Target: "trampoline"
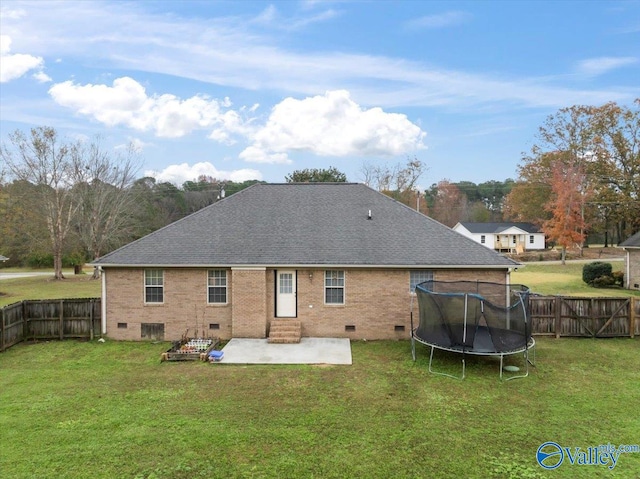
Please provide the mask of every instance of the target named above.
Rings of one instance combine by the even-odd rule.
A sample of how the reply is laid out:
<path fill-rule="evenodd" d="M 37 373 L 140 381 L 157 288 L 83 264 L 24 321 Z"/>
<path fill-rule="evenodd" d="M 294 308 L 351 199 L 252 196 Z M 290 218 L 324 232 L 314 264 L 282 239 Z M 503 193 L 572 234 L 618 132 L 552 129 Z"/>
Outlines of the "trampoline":
<path fill-rule="evenodd" d="M 510 355 L 523 354 L 525 373 L 509 376 L 506 380 L 526 377 L 529 373 L 529 364 L 535 365 L 535 341 L 532 336 L 528 313 L 529 288 L 523 285 L 464 281 L 438 281 L 430 280 L 417 285 L 415 289 L 419 311 L 419 324 L 414 329 L 413 300 L 411 307 L 411 343 L 413 360 L 416 361 L 416 342 L 430 347 L 429 372 L 460 379 L 465 377 L 465 355 L 495 356 L 500 358 L 500 379 L 503 380 L 504 357 Z M 461 377 L 433 370 L 433 358 L 435 349 L 459 353 L 462 357 L 462 373 Z M 520 371 L 517 367 L 510 366 L 506 369 Z M 533 357 L 533 362 L 529 354 L 530 349 Z"/>

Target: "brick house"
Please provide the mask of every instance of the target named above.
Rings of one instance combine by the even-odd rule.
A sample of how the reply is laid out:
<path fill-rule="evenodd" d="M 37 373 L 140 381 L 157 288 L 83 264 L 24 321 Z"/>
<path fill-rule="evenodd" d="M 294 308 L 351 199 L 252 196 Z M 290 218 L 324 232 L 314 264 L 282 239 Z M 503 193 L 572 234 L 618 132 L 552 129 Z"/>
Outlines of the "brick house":
<path fill-rule="evenodd" d="M 150 338 L 173 340 L 202 329 L 223 339 L 234 337 L 267 338 L 276 324 L 293 320 L 301 325 L 301 335 L 309 337 L 345 337 L 355 339 L 402 339 L 410 336 L 410 308 L 415 284 L 432 278 L 438 280 L 478 280 L 505 283 L 518 263 L 502 256 L 424 215 L 362 184 L 344 183 L 307 183 L 303 184 L 256 184 L 104 256 L 93 263 L 102 269 L 102 307 L 103 333 L 114 339 L 136 340 Z"/>
<path fill-rule="evenodd" d="M 625 260 L 625 269 L 624 273 L 625 279 L 625 288 L 630 289 L 640 289 L 640 231 L 618 245 L 626 251 Z"/>

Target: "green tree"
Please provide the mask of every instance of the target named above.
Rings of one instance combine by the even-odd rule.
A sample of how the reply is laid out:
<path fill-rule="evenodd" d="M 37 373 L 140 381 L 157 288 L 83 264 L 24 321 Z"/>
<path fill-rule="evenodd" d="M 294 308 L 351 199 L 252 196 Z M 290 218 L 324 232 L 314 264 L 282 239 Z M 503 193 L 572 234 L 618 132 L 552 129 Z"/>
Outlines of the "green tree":
<path fill-rule="evenodd" d="M 619 242 L 640 229 L 640 99 L 636 99 L 633 109 L 619 106 L 615 103 L 608 103 L 594 111 L 592 121 L 597 134 L 594 141 L 596 145 L 595 151 L 596 159 L 593 170 L 600 183 L 593 203 L 598 209 L 598 217 L 602 218 L 606 233 L 612 226 Z"/>
<path fill-rule="evenodd" d="M 296 170 L 285 176 L 286 183 L 302 183 L 325 182 L 346 182 L 347 178 L 345 174 L 341 172 L 334 167 L 331 167 L 327 169 L 316 169 L 318 168 L 300 170 Z"/>
<path fill-rule="evenodd" d="M 457 186 L 445 179 L 441 181 L 437 184 L 437 190 L 433 202 L 433 206 L 430 210 L 430 216 L 434 219 L 450 227 L 454 226 L 459 222 L 464 220 L 467 214 L 468 203 L 466 195 L 460 191 Z"/>
<path fill-rule="evenodd" d="M 33 255 L 44 256 L 50 251 L 46 224 L 46 220 L 43 215 L 43 210 L 38 203 L 39 187 L 23 180 L 16 180 L 11 183 L 0 185 L 0 253 L 11 259 L 6 265 L 22 265 L 26 258 Z"/>
<path fill-rule="evenodd" d="M 466 216 L 462 219 L 463 221 L 484 222 L 498 222 L 503 221 L 503 211 L 506 197 L 513 187 L 514 181 L 510 179 L 503 181 L 491 180 L 478 184 L 468 181 L 462 181 L 453 184 L 467 197 L 468 206 Z"/>
<path fill-rule="evenodd" d="M 592 192 L 591 198 L 581 211 L 582 222 L 590 225 L 592 231 L 606 233 L 612 228 L 619 241 L 640 228 L 640 106 L 640 100 L 635 100 L 634 109 L 611 103 L 598 107 L 590 106 L 574 106 L 562 109 L 547 118 L 539 130 L 537 138 L 530 155 L 524 156 L 519 170 L 519 180 L 508 200 L 509 214 L 520 218 L 531 215 L 527 220 L 539 224 L 548 219 L 549 211 L 544 207 L 549 200 L 549 194 L 555 164 L 562 164 L 567 172 L 572 168 L 578 168 L 584 172 L 582 190 Z"/>

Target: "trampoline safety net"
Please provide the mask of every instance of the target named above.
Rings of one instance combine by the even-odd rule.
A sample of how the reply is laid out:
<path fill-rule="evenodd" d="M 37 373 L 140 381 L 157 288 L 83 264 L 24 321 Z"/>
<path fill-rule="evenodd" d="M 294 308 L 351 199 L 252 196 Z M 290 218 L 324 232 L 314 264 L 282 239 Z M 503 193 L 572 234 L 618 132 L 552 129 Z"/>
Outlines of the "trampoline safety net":
<path fill-rule="evenodd" d="M 416 286 L 416 292 L 419 308 L 419 324 L 412 333 L 418 341 L 441 348 L 475 354 L 503 354 L 526 350 L 531 337 L 531 330 L 528 318 L 528 306 L 529 290 L 526 286 L 518 284 L 504 284 L 484 282 L 460 281 L 449 282 L 429 280 Z"/>

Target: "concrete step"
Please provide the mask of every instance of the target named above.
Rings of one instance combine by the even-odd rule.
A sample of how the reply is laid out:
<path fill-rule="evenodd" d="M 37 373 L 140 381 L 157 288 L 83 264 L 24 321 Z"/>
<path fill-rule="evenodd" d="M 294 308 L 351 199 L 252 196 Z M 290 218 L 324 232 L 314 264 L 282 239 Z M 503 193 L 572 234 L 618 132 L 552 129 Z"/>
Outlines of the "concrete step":
<path fill-rule="evenodd" d="M 301 336 L 301 323 L 299 320 L 281 319 L 272 321 L 271 323 L 268 342 L 272 343 L 299 343 Z"/>
<path fill-rule="evenodd" d="M 295 344 L 300 343 L 300 338 L 275 338 L 269 337 L 268 342 L 272 344 Z"/>

